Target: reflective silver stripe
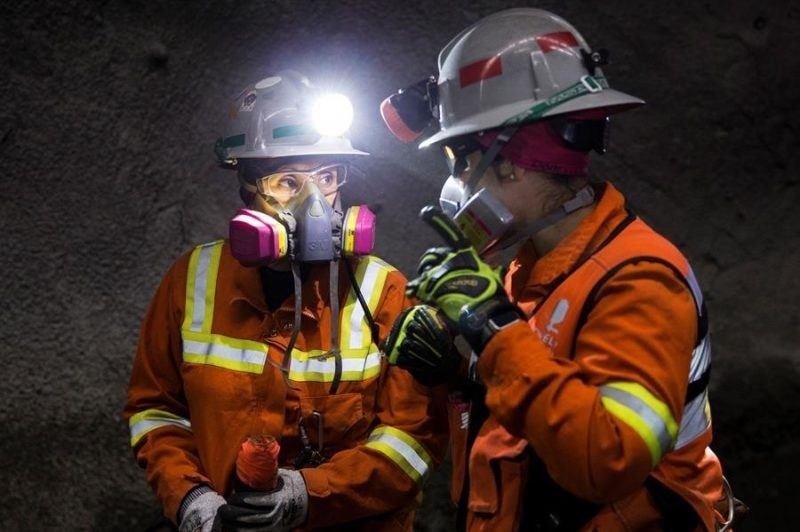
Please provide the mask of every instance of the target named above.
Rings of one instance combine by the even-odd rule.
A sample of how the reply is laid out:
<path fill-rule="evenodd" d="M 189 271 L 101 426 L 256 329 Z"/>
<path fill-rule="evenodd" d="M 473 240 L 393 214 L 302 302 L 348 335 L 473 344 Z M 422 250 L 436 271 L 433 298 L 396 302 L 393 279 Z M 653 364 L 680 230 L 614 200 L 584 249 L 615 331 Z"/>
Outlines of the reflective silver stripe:
<path fill-rule="evenodd" d="M 701 312 L 702 306 L 704 300 L 702 292 L 693 270 L 689 266 L 686 278 L 687 282 L 694 297 L 698 314 Z"/>
<path fill-rule="evenodd" d="M 711 421 L 710 409 L 708 401 L 707 386 L 706 389 L 685 406 L 683 410 L 680 427 L 675 447 L 677 450 L 695 439 L 703 433 L 710 427 Z M 690 384 L 700 379 L 709 368 L 711 361 L 711 342 L 710 333 L 707 331 L 705 336 L 695 348 L 692 353 L 688 380 Z M 686 278 L 696 303 L 698 315 L 702 313 L 703 295 L 693 270 L 689 268 Z"/>
<path fill-rule="evenodd" d="M 211 333 L 215 301 L 216 283 L 223 241 L 219 241 L 197 247 L 190 258 L 187 276 L 186 301 L 186 315 L 182 329 L 183 345 L 183 360 L 188 363 L 211 365 L 232 370 L 253 373 L 261 373 L 267 360 L 267 346 L 258 342 L 228 337 Z M 364 311 L 352 290 L 346 304 L 340 325 L 342 338 L 347 338 L 347 345 L 341 350 L 342 366 L 341 379 L 347 381 L 361 381 L 379 375 L 381 367 L 381 355 L 371 336 L 369 325 L 365 319 Z M 336 359 L 323 351 L 317 350 L 307 353 L 295 348 L 290 362 L 289 379 L 303 382 L 332 382 L 336 371 Z M 367 305 L 373 311 L 378 307 L 388 273 L 395 269 L 375 257 L 365 257 L 359 265 L 356 275 Z"/>
<path fill-rule="evenodd" d="M 707 334 L 700 343 L 693 351 L 690 365 L 689 382 L 693 382 L 701 377 L 708 368 L 711 361 L 711 346 L 710 335 Z"/>
<path fill-rule="evenodd" d="M 206 289 L 208 282 L 208 267 L 212 251 L 210 247 L 204 247 L 200 249 L 197 268 L 194 297 L 194 311 L 192 317 L 192 321 L 189 328 L 194 331 L 199 331 L 203 330 L 203 320 L 205 313 L 205 302 Z"/>
<path fill-rule="evenodd" d="M 690 367 L 689 378 L 689 383 L 697 380 L 706 370 L 710 363 L 711 352 L 710 345 L 710 336 L 707 331 L 705 336 L 693 351 Z M 701 315 L 704 298 L 695 275 L 690 266 L 685 277 L 694 299 L 698 316 Z"/>
<path fill-rule="evenodd" d="M 685 406 L 676 444 L 674 449 L 679 449 L 692 441 L 703 433 L 710 427 L 711 421 L 709 404 L 707 391 L 704 391 Z"/>
<path fill-rule="evenodd" d="M 189 420 L 166 411 L 155 409 L 149 409 L 138 413 L 131 417 L 129 421 L 129 425 L 131 440 L 131 446 L 135 446 L 142 437 L 148 433 L 156 429 L 167 426 L 176 426 L 186 430 L 191 431 L 191 424 Z"/>
<path fill-rule="evenodd" d="M 217 276 L 220 254 L 223 243 L 221 240 L 196 247 L 190 259 L 187 275 L 186 298 L 186 317 L 184 323 L 184 328 L 197 332 L 211 332 Z"/>
<path fill-rule="evenodd" d="M 710 427 L 711 421 L 710 409 L 708 401 L 708 393 L 707 388 L 690 402 L 684 406 L 680 428 L 675 448 L 677 449 L 692 441 Z M 707 334 L 693 352 L 690 368 L 689 384 L 699 379 L 709 367 L 711 360 L 711 344 L 710 335 Z"/>
<path fill-rule="evenodd" d="M 386 275 L 394 269 L 383 261 L 373 257 L 365 257 L 366 268 L 357 270 L 356 276 L 361 292 L 371 311 L 375 310 L 385 282 Z M 350 333 L 342 336 L 349 337 L 348 346 L 352 349 L 367 347 L 364 339 L 370 335 L 369 327 L 366 322 L 363 308 L 356 298 L 348 299 L 348 306 L 350 311 L 349 326 L 349 332 L 343 322 L 343 333 Z M 363 275 L 358 274 L 363 271 Z"/>
<path fill-rule="evenodd" d="M 266 346 L 257 342 L 231 338 L 220 335 L 208 335 L 201 333 L 194 333 L 190 331 L 183 331 L 183 358 L 185 362 L 210 365 L 238 371 L 253 373 L 261 373 L 267 358 L 266 351 Z"/>
<path fill-rule="evenodd" d="M 244 340 L 217 335 L 209 335 L 183 330 L 183 358 L 185 362 L 210 365 L 237 371 L 253 373 L 261 373 L 267 358 L 266 346 L 257 342 Z M 319 349 L 309 353 L 294 349 L 290 365 L 289 378 L 295 381 L 310 382 L 332 382 L 335 372 L 335 359 Z M 379 375 L 381 366 L 381 357 L 378 351 L 370 353 L 365 349 L 359 350 L 342 350 L 342 380 L 353 381 L 361 381 Z"/>
<path fill-rule="evenodd" d="M 370 434 L 366 447 L 379 451 L 393 461 L 417 483 L 422 483 L 430 468 L 431 458 L 422 446 L 410 435 L 396 428 L 387 426 L 380 426 Z"/>
<path fill-rule="evenodd" d="M 604 406 L 610 413 L 630 426 L 642 437 L 650 450 L 653 463 L 657 463 L 665 453 L 672 449 L 677 427 L 670 427 L 663 417 L 667 416 L 671 420 L 668 408 L 643 387 L 632 383 L 614 383 L 600 387 L 601 398 Z M 632 393 L 626 389 L 620 387 L 635 387 L 650 396 L 646 399 Z M 653 407 L 657 406 L 661 408 L 661 414 Z M 656 401 L 656 405 L 647 404 Z M 657 442 L 658 448 L 654 446 Z M 624 408 L 619 408 L 620 404 Z"/>
<path fill-rule="evenodd" d="M 325 356 L 325 352 L 319 351 L 305 353 L 295 349 L 290 362 L 289 378 L 295 381 L 332 382 L 335 374 L 335 358 L 331 356 Z M 341 381 L 361 381 L 376 376 L 380 373 L 381 361 L 381 354 L 377 351 L 370 353 L 365 349 L 357 350 L 342 350 L 342 368 Z"/>

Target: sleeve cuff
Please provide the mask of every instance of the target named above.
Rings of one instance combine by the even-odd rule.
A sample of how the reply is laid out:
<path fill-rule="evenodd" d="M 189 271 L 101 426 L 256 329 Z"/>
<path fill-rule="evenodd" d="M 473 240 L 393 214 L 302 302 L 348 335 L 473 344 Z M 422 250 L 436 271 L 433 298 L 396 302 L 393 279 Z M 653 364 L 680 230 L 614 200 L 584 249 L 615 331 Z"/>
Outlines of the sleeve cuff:
<path fill-rule="evenodd" d="M 190 490 L 184 497 L 179 507 L 177 518 L 178 523 L 182 522 L 184 513 L 194 500 L 195 500 L 205 493 L 214 491 L 209 485 L 200 485 Z"/>

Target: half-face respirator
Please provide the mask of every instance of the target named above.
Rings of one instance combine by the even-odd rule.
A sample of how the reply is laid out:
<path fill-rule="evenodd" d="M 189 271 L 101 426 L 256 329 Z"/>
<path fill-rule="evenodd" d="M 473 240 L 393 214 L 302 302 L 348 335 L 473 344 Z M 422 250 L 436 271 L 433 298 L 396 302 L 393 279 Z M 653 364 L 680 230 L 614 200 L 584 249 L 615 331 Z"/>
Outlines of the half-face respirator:
<path fill-rule="evenodd" d="M 479 254 L 484 255 L 512 230 L 513 218 L 511 212 L 489 190 L 481 189 L 470 197 L 462 181 L 451 175 L 445 182 L 440 193 L 439 201 L 443 212 L 453 219 L 456 224 Z"/>
<path fill-rule="evenodd" d="M 342 215 L 337 196 L 335 209 L 326 201 L 326 195 L 333 194 L 344 181 L 344 166 L 340 165 L 336 169 L 332 166 L 325 166 L 310 172 L 293 171 L 273 173 L 256 181 L 257 192 L 251 205 L 247 208 L 241 208 L 231 221 L 229 234 L 232 254 L 243 264 L 249 266 L 265 265 L 286 257 L 298 262 L 325 262 L 335 260 L 342 256 L 367 255 L 373 250 L 375 237 L 375 215 L 364 205 L 351 207 Z"/>
<path fill-rule="evenodd" d="M 257 266 L 269 264 L 289 255 L 289 249 L 295 249 L 295 260 L 302 262 L 329 261 L 339 257 L 368 255 L 374 247 L 375 235 L 375 216 L 366 205 L 349 207 L 343 216 L 318 216 L 311 211 L 320 211 L 314 205 L 307 210 L 309 223 L 294 223 L 297 228 L 293 234 L 286 229 L 289 224 L 253 209 L 241 208 L 231 221 L 229 233 L 232 253 L 245 266 Z"/>

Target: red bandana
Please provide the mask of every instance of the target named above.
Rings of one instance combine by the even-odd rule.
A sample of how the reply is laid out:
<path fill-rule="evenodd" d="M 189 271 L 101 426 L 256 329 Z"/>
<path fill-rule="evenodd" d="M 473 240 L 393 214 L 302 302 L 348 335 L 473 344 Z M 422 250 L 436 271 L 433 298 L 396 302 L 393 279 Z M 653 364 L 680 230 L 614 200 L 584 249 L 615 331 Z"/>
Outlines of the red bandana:
<path fill-rule="evenodd" d="M 565 143 L 546 121 L 539 121 L 521 126 L 499 153 L 515 165 L 523 168 L 552 174 L 573 175 L 584 175 L 588 172 L 589 158 L 589 153 L 572 150 L 566 147 Z M 605 110 L 593 110 L 572 114 L 572 118 L 596 120 L 608 115 Z M 478 141 L 485 147 L 489 147 L 498 135 L 498 129 L 478 136 Z"/>

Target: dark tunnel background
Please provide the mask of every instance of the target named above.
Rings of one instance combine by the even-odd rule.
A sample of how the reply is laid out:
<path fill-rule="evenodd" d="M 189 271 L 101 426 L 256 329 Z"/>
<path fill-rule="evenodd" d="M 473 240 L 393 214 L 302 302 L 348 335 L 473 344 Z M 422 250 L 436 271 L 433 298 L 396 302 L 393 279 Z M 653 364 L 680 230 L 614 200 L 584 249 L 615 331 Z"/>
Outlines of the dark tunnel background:
<path fill-rule="evenodd" d="M 640 214 L 673 240 L 692 260 L 710 306 L 715 354 L 711 391 L 716 449 L 738 496 L 753 508 L 742 530 L 785 530 L 800 502 L 795 480 L 800 471 L 799 324 L 800 218 L 798 176 L 800 9 L 794 0 L 726 0 L 654 2 L 631 0 L 385 2 L 365 0 L 315 1 L 210 1 L 65 0 L 3 2 L 0 12 L 0 250 L 2 305 L 0 309 L 0 531 L 84 530 L 139 531 L 158 520 L 159 509 L 131 453 L 121 410 L 141 318 L 159 280 L 174 259 L 194 245 L 224 236 L 238 200 L 234 176 L 215 167 L 212 149 L 229 98 L 270 71 L 289 67 L 350 95 L 356 109 L 352 139 L 373 156 L 364 165 L 366 176 L 343 189 L 347 204 L 366 203 L 378 214 L 378 254 L 411 276 L 421 251 L 439 242 L 415 215 L 436 197 L 446 170 L 438 154 L 397 142 L 382 125 L 377 106 L 391 91 L 435 72 L 437 52 L 453 35 L 478 18 L 503 8 L 524 5 L 550 9 L 573 23 L 594 47 L 609 48 L 612 64 L 605 71 L 613 87 L 644 98 L 649 105 L 613 119 L 610 153 L 593 159 L 592 173 L 621 187 Z M 446 468 L 431 477 L 418 520 L 419 530 L 449 530 Z"/>

